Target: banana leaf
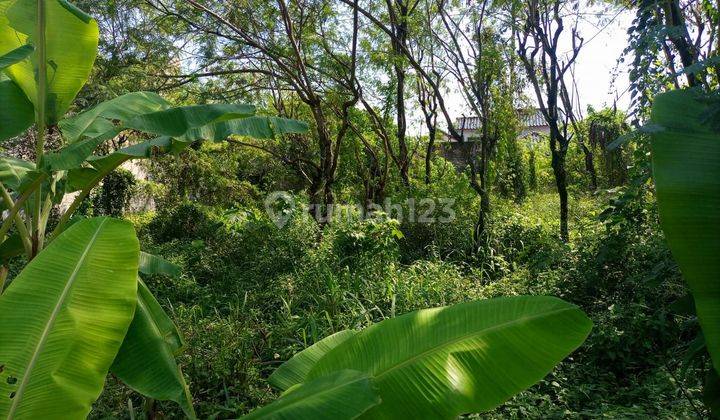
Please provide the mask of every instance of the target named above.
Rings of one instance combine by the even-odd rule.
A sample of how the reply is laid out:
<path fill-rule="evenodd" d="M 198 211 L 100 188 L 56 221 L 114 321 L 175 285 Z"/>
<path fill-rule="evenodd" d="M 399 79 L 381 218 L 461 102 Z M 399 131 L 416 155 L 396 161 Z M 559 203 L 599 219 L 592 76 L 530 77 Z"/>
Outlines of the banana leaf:
<path fill-rule="evenodd" d="M 696 311 L 715 370 L 720 373 L 720 129 L 717 118 L 711 111 L 715 110 L 720 102 L 717 97 L 710 98 L 692 90 L 675 90 L 655 97 L 650 120 L 664 129 L 653 134 L 651 140 L 652 163 L 661 225 L 672 253 L 693 295 Z"/>
<path fill-rule="evenodd" d="M 481 412 L 493 409 L 517 393 L 539 381 L 585 340 L 593 324 L 579 308 L 556 298 L 537 296 L 520 296 L 471 302 L 440 308 L 421 310 L 375 324 L 334 348 L 316 363 L 307 376 L 307 380 L 311 381 L 340 370 L 357 370 L 373 378 L 383 403 L 363 413 L 363 418 L 374 419 L 420 418 L 427 419 L 451 419 L 463 413 Z"/>
<path fill-rule="evenodd" d="M 128 222 L 107 218 L 95 218 L 81 221 L 73 225 L 34 258 L 12 282 L 0 299 L 0 366 L 0 417 L 9 419 L 86 418 L 92 404 L 100 394 L 108 371 L 119 350 L 132 320 L 137 300 L 137 276 L 139 245 L 132 225 Z"/>

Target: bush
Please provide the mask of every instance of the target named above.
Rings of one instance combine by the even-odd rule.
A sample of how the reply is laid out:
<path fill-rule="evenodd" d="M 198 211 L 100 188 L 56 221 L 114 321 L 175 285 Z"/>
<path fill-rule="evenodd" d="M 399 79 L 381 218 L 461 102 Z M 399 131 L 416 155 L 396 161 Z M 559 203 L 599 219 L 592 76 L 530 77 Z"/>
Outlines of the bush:
<path fill-rule="evenodd" d="M 185 201 L 176 206 L 161 210 L 147 227 L 154 239 L 158 242 L 167 242 L 179 239 L 190 240 L 205 240 L 214 236 L 221 227 L 222 223 L 217 217 L 212 214 L 212 210 L 202 205 L 189 201 Z"/>

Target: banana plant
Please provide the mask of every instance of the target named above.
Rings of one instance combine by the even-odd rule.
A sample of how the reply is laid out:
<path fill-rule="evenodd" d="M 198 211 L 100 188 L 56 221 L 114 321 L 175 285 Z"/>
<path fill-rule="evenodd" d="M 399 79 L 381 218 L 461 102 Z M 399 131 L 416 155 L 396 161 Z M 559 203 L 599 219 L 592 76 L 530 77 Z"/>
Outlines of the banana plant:
<path fill-rule="evenodd" d="M 593 324 L 580 309 L 557 298 L 537 296 L 521 296 L 464 303 L 447 307 L 421 310 L 377 323 L 362 331 L 345 330 L 330 336 L 299 353 L 276 370 L 268 380 L 285 393 L 275 402 L 250 414 L 245 418 L 290 419 L 349 419 L 356 418 L 379 419 L 414 418 L 423 419 L 452 419 L 461 414 L 488 411 L 540 380 L 556 365 L 584 342 Z"/>
<path fill-rule="evenodd" d="M 705 344 L 711 358 L 714 371 L 710 372 L 705 384 L 705 400 L 714 402 L 709 405 L 717 417 L 720 395 L 718 375 L 720 371 L 720 98 L 717 93 L 708 95 L 695 90 L 676 90 L 659 95 L 654 100 L 650 120 L 657 128 L 651 136 L 652 165 L 661 225 L 672 253 L 691 291 Z"/>
<path fill-rule="evenodd" d="M 97 54 L 99 32 L 96 20 L 65 0 L 0 0 L 0 142 L 21 134 L 34 125 L 36 136 L 36 159 L 32 162 L 0 155 L 0 204 L 4 213 L 0 226 L 0 418 L 85 418 L 100 392 L 108 371 L 146 397 L 177 402 L 189 418 L 195 417 L 187 385 L 175 358 L 184 346 L 180 333 L 140 277 L 139 273 L 177 275 L 179 269 L 161 258 L 140 252 L 132 225 L 118 220 L 102 218 L 77 221 L 73 216 L 81 202 L 105 176 L 127 161 L 178 153 L 196 140 L 223 141 L 234 135 L 268 139 L 287 133 L 305 133 L 308 125 L 297 121 L 256 115 L 255 106 L 244 104 L 215 104 L 176 106 L 154 93 L 132 92 L 71 116 L 65 116 L 90 74 Z M 52 232 L 46 232 L 50 211 L 66 197 L 71 199 Z M 97 153 L 103 144 L 121 135 L 131 140 L 128 146 L 105 154 Z M 19 275 L 8 280 L 8 261 L 24 255 L 28 262 Z M 45 142 L 48 131 L 59 132 L 64 143 L 58 151 L 46 152 Z"/>

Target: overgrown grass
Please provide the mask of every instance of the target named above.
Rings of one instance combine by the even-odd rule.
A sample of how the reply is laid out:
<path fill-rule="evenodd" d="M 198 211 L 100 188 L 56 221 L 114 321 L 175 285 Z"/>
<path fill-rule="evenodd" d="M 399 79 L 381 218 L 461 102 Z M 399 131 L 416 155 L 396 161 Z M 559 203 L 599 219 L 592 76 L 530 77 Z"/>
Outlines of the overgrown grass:
<path fill-rule="evenodd" d="M 597 217 L 605 203 L 601 197 L 576 196 L 571 205 L 571 244 L 562 244 L 557 235 L 556 197 L 550 193 L 532 195 L 521 204 L 496 199 L 488 251 L 466 259 L 473 211 L 463 211 L 454 223 L 433 226 L 424 251 L 407 247 L 406 239 L 424 227 L 402 225 L 390 219 L 336 223 L 322 230 L 305 214 L 296 210 L 287 225 L 278 229 L 260 210 L 249 208 L 228 213 L 186 202 L 156 215 L 133 216 L 145 249 L 161 255 L 184 267 L 179 280 L 155 275 L 146 281 L 174 318 L 187 340 L 187 350 L 180 358 L 200 418 L 233 418 L 271 401 L 277 395 L 265 379 L 282 362 L 307 345 L 344 328 L 362 328 L 380 320 L 418 309 L 499 296 L 529 294 L 558 296 L 582 306 L 596 324 L 587 342 L 541 382 L 483 418 L 686 417 L 695 414 L 687 397 L 698 399 L 699 383 L 693 372 L 680 370 L 681 351 L 698 327 L 668 308 L 686 292 L 657 225 L 651 218 L 632 228 L 602 224 Z M 137 408 L 143 401 L 111 378 L 102 397 L 96 404 L 92 417 L 128 417 L 127 402 L 129 398 Z M 181 415 L 171 403 L 158 403 L 157 410 L 170 419 Z M 455 246 L 456 254 L 436 250 Z"/>

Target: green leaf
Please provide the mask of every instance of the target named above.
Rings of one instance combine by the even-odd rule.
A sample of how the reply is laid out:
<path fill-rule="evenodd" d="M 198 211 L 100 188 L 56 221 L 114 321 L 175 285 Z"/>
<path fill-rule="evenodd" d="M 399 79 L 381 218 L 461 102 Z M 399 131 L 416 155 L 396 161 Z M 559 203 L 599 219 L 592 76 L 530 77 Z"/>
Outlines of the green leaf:
<path fill-rule="evenodd" d="M 126 121 L 138 115 L 146 114 L 170 108 L 170 103 L 156 93 L 148 92 L 132 92 L 99 104 L 84 112 L 69 118 L 61 120 L 58 124 L 66 140 L 71 143 L 75 142 L 84 136 L 94 137 L 115 127 L 112 120 Z"/>
<path fill-rule="evenodd" d="M 580 309 L 557 298 L 537 296 L 522 296 L 492 299 L 418 311 L 378 323 L 334 348 L 313 367 L 307 378 L 312 380 L 342 369 L 358 370 L 372 377 L 383 402 L 366 413 L 363 418 L 420 418 L 451 419 L 462 413 L 488 411 L 538 381 L 585 340 L 592 326 L 591 322 Z"/>
<path fill-rule="evenodd" d="M 34 47 L 31 45 L 23 45 L 5 54 L 0 56 L 0 70 L 2 70 L 25 59 L 34 51 Z"/>
<path fill-rule="evenodd" d="M 44 156 L 43 161 L 46 168 L 52 171 L 67 170 L 73 169 L 79 167 L 94 151 L 99 146 L 117 136 L 121 131 L 121 129 L 112 129 L 95 137 L 86 139 L 76 142 L 64 147 L 58 151 L 53 153 L 49 153 Z"/>
<path fill-rule="evenodd" d="M 84 167 L 72 169 L 68 172 L 68 176 L 66 188 L 67 193 L 83 189 L 92 185 L 116 168 L 124 162 L 131 159 L 149 158 L 157 154 L 165 153 L 173 150 L 177 150 L 187 147 L 188 143 L 182 143 L 178 146 L 174 140 L 168 137 L 159 137 L 154 139 L 126 147 L 118 150 L 108 155 L 100 156 L 90 156 L 88 160 L 92 167 Z"/>
<path fill-rule="evenodd" d="M 158 400 L 170 400 L 178 403 L 188 417 L 195 418 L 191 397 L 183 376 L 175 360 L 175 355 L 181 351 L 184 345 L 182 338 L 176 327 L 144 283 L 139 279 L 137 308 L 131 325 L 111 369 L 115 375 L 133 389 L 142 394 Z"/>
<path fill-rule="evenodd" d="M 302 134 L 308 132 L 308 127 L 306 123 L 300 121 L 276 117 L 256 116 L 247 118 L 238 119 L 211 124 L 190 130 L 182 139 L 186 141 L 205 140 L 213 141 L 217 142 L 222 141 L 233 135 L 251 137 L 257 139 L 272 139 L 279 135 L 290 134 Z"/>
<path fill-rule="evenodd" d="M 35 115 L 33 106 L 18 85 L 11 80 L 4 80 L 0 76 L 0 101 L 3 105 L 0 114 L 0 141 L 8 139 L 18 135 L 22 133 L 33 124 Z"/>
<path fill-rule="evenodd" d="M 699 321 L 716 371 L 720 372 L 720 280 L 720 177 L 720 134 L 704 117 L 709 104 L 707 100 L 693 91 L 673 91 L 657 96 L 652 109 L 651 120 L 665 129 L 652 135 L 651 146 L 654 177 L 661 224 L 671 250 L 692 293 Z"/>
<path fill-rule="evenodd" d="M 68 110 L 76 95 L 88 79 L 96 57 L 99 33 L 98 26 L 95 21 L 64 0 L 45 0 L 46 12 L 47 99 L 47 124 L 54 124 Z M 29 43 L 37 48 L 37 0 L 0 0 L 0 56 Z M 37 109 L 38 89 L 36 78 L 37 62 L 37 53 L 33 53 L 29 58 L 9 67 L 5 70 L 8 75 L 23 91 Z"/>
<path fill-rule="evenodd" d="M 316 379 L 296 387 L 271 404 L 255 411 L 244 417 L 245 420 L 260 419 L 293 420 L 324 420 L 341 420 L 357 418 L 369 409 L 380 403 L 380 399 L 374 391 L 373 382 L 368 376 L 356 371 L 341 370 Z"/>
<path fill-rule="evenodd" d="M 314 365 L 326 354 L 331 350 L 347 340 L 355 336 L 359 332 L 354 330 L 343 330 L 327 337 L 319 341 L 311 346 L 296 354 L 272 373 L 268 379 L 270 384 L 282 390 L 286 390 L 295 385 L 304 382 L 308 374 Z"/>
<path fill-rule="evenodd" d="M 144 132 L 161 136 L 178 137 L 185 135 L 189 130 L 210 124 L 234 119 L 250 117 L 255 114 L 255 107 L 251 105 L 239 104 L 213 104 L 209 105 L 196 105 L 177 107 L 151 113 L 134 116 L 123 124 L 125 128 L 129 128 Z"/>
<path fill-rule="evenodd" d="M 85 418 L 102 389 L 106 375 L 122 343 L 133 316 L 136 303 L 139 244 L 132 226 L 129 222 L 106 218 L 96 218 L 78 222 L 62 234 L 28 264 L 0 298 L 0 364 L 4 367 L 0 376 L 0 418 Z"/>
<path fill-rule="evenodd" d="M 178 277 L 181 273 L 181 268 L 177 265 L 170 262 L 161 257 L 141 251 L 139 258 L 139 271 L 144 274 L 161 274 L 173 277 Z"/>
<path fill-rule="evenodd" d="M 9 188 L 15 191 L 19 190 L 21 186 L 29 176 L 29 173 L 35 171 L 36 165 L 30 162 L 8 156 L 0 156 L 0 182 Z"/>

